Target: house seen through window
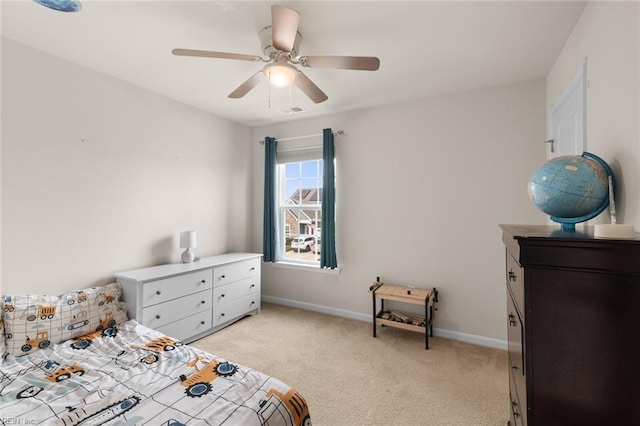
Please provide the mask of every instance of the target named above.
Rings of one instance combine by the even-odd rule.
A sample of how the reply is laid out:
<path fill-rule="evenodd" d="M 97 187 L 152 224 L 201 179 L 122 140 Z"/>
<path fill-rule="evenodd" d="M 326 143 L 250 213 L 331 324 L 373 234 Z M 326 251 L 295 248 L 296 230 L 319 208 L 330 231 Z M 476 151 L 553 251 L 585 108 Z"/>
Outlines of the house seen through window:
<path fill-rule="evenodd" d="M 323 163 L 321 159 L 307 161 L 291 162 L 278 165 L 279 197 L 279 205 L 278 214 L 280 238 L 279 260 L 319 265 L 320 259 L 322 220 L 322 185 Z"/>

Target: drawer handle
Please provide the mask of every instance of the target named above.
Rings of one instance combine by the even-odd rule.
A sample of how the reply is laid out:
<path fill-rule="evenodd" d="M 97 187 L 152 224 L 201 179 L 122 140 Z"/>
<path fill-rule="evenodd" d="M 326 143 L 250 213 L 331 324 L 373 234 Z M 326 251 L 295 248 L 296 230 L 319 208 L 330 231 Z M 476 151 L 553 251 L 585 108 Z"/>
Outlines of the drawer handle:
<path fill-rule="evenodd" d="M 220 297 L 223 298 L 225 297 L 225 294 L 221 294 Z"/>
<path fill-rule="evenodd" d="M 251 284 L 250 287 L 250 288 L 254 288 L 255 286 L 255 284 Z"/>
<path fill-rule="evenodd" d="M 508 273 L 508 280 L 511 281 L 515 282 L 516 280 L 516 275 L 511 269 Z"/>
<path fill-rule="evenodd" d="M 205 325 L 205 321 L 201 321 L 201 325 Z"/>
<path fill-rule="evenodd" d="M 206 304 L 206 301 L 202 300 L 201 303 L 202 304 Z"/>
<path fill-rule="evenodd" d="M 516 365 L 513 365 L 512 368 L 513 371 L 516 371 L 520 368 Z"/>
<path fill-rule="evenodd" d="M 510 327 L 511 326 L 516 326 L 517 324 L 515 316 L 513 313 L 509 313 L 508 318 Z"/>
<path fill-rule="evenodd" d="M 254 305 L 255 303 L 255 301 L 251 301 L 250 305 Z"/>
<path fill-rule="evenodd" d="M 511 403 L 512 407 L 512 412 L 515 418 L 519 416 L 518 410 L 517 412 L 518 407 L 518 403 L 516 401 L 512 401 Z"/>
<path fill-rule="evenodd" d="M 225 315 L 225 313 L 221 313 L 221 317 L 224 317 Z"/>
<path fill-rule="evenodd" d="M 254 271 L 255 269 L 255 267 L 251 267 L 250 270 L 250 271 Z"/>
<path fill-rule="evenodd" d="M 204 279 L 200 281 L 201 284 L 205 284 L 206 282 L 206 280 Z"/>
<path fill-rule="evenodd" d="M 225 275 L 221 275 L 220 278 L 220 279 L 224 279 L 227 277 Z"/>
<path fill-rule="evenodd" d="M 157 295 L 161 295 L 161 291 L 159 290 L 158 290 L 154 293 Z"/>
<path fill-rule="evenodd" d="M 156 315 L 155 317 L 156 319 L 160 319 L 162 317 L 160 315 Z"/>

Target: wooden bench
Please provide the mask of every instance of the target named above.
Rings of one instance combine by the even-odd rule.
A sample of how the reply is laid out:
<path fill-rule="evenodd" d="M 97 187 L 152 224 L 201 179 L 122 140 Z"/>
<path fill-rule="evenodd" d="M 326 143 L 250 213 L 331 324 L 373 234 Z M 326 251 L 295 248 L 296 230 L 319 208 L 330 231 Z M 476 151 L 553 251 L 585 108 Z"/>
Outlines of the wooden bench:
<path fill-rule="evenodd" d="M 438 302 L 438 293 L 435 287 L 428 289 L 418 288 L 411 286 L 404 286 L 382 283 L 378 277 L 376 282 L 368 289 L 372 292 L 373 306 L 373 338 L 377 337 L 377 325 L 395 327 L 425 334 L 425 349 L 429 348 L 428 340 L 429 336 L 433 336 L 434 303 Z M 389 300 L 411 304 L 420 305 L 424 307 L 424 316 L 413 315 L 397 311 L 385 311 L 384 306 L 384 300 Z M 380 311 L 377 310 L 377 300 L 380 299 Z"/>

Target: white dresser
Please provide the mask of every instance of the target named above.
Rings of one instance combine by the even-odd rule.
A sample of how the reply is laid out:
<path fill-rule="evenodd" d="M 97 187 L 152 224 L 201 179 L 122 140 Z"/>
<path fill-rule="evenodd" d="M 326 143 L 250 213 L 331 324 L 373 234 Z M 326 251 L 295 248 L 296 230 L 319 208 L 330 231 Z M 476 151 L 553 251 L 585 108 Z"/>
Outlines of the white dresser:
<path fill-rule="evenodd" d="M 188 343 L 218 330 L 247 315 L 260 313 L 260 264 L 261 254 L 249 253 L 231 253 L 203 258 L 197 262 L 162 265 L 122 272 L 114 274 L 123 289 L 129 317 L 148 327 L 156 329 L 167 335 Z"/>

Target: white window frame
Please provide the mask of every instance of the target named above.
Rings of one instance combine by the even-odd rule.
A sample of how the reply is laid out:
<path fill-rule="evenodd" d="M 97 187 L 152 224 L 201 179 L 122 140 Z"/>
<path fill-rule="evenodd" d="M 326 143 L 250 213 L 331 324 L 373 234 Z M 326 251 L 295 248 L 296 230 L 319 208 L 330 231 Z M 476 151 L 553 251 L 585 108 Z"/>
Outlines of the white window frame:
<path fill-rule="evenodd" d="M 285 175 L 285 169 L 287 164 L 307 162 L 310 161 L 322 161 L 322 156 L 318 157 L 318 150 L 308 150 L 308 158 L 301 156 L 301 152 L 296 152 L 296 158 L 291 161 L 281 162 L 277 165 L 278 194 L 277 237 L 277 241 L 276 262 L 281 262 L 289 264 L 308 266 L 320 268 L 319 252 L 317 261 L 286 258 L 286 246 L 285 242 L 286 238 L 286 230 L 288 226 L 286 223 L 286 214 L 287 210 L 293 211 L 312 210 L 317 210 L 319 214 L 315 216 L 316 219 L 321 216 L 322 208 L 321 204 L 313 205 L 298 205 L 286 204 L 287 198 L 286 199 L 283 191 L 286 186 Z M 319 170 L 317 177 L 321 178 L 321 170 Z M 295 231 L 299 236 L 300 227 Z M 321 181 L 319 189 L 322 185 Z M 297 217 L 300 217 L 298 212 Z"/>

